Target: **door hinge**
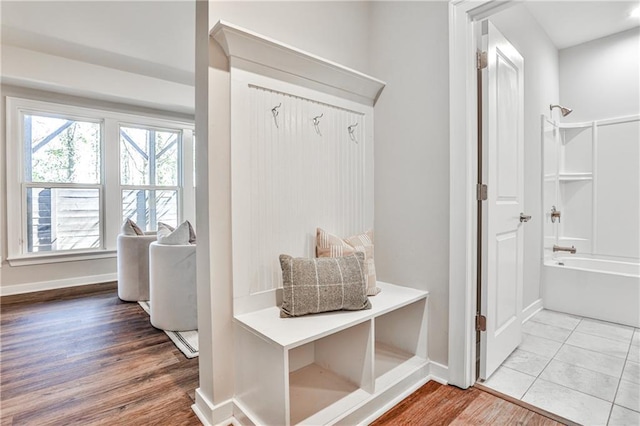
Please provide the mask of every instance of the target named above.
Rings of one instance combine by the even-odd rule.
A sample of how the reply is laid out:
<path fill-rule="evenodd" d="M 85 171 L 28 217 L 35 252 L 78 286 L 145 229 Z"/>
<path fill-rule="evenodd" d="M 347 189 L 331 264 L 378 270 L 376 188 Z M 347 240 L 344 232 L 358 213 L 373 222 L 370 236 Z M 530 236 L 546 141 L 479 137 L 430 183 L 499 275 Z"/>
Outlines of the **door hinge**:
<path fill-rule="evenodd" d="M 477 188 L 476 186 L 477 192 L 476 197 L 478 201 L 483 201 L 487 200 L 488 196 L 488 188 L 486 184 L 477 184 Z"/>
<path fill-rule="evenodd" d="M 476 56 L 477 62 L 477 70 L 481 70 L 487 67 L 488 65 L 488 55 L 486 51 L 477 51 L 477 58 Z"/>
<path fill-rule="evenodd" d="M 479 314 L 477 314 L 475 318 L 476 326 L 476 331 L 486 331 L 486 316 Z"/>

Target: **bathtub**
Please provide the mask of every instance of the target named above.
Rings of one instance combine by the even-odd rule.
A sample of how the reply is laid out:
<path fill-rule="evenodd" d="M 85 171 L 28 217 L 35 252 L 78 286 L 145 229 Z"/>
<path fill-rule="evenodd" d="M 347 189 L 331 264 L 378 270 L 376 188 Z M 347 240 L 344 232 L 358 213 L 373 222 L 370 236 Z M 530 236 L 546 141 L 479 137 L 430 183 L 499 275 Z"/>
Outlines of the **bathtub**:
<path fill-rule="evenodd" d="M 544 307 L 548 309 L 636 327 L 640 327 L 640 263 L 635 263 L 628 260 L 604 259 L 566 256 L 545 260 L 542 273 L 542 295 Z"/>

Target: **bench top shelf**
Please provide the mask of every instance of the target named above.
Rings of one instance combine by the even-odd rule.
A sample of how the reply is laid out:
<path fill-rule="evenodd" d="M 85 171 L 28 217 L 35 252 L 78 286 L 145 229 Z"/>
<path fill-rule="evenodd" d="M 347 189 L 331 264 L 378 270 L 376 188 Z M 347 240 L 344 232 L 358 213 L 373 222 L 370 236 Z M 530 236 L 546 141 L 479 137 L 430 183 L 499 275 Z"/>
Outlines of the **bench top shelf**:
<path fill-rule="evenodd" d="M 291 318 L 280 318 L 280 309 L 276 306 L 240 315 L 235 316 L 235 320 L 244 328 L 286 349 L 290 349 L 318 339 L 363 322 L 379 316 L 428 297 L 428 292 L 407 287 L 390 284 L 378 281 L 377 284 L 382 290 L 379 294 L 370 298 L 372 308 L 368 310 L 354 311 L 338 311 Z"/>

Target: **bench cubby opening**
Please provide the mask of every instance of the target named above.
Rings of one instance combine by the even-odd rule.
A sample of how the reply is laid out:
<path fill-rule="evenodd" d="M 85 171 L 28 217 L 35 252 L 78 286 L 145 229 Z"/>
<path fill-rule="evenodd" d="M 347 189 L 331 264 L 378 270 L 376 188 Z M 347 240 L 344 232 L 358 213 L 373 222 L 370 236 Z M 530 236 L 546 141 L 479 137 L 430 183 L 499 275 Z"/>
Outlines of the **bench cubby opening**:
<path fill-rule="evenodd" d="M 375 376 L 376 380 L 375 385 L 377 389 L 389 386 L 400 376 L 407 374 L 426 362 L 427 358 L 426 349 L 426 298 L 375 318 Z"/>
<path fill-rule="evenodd" d="M 328 422 L 335 416 L 333 406 L 345 399 L 356 400 L 364 400 L 373 390 L 373 343 L 370 320 L 298 347 L 288 351 L 290 372 L 289 377 L 290 415 L 291 424 L 317 424 L 322 415 Z"/>

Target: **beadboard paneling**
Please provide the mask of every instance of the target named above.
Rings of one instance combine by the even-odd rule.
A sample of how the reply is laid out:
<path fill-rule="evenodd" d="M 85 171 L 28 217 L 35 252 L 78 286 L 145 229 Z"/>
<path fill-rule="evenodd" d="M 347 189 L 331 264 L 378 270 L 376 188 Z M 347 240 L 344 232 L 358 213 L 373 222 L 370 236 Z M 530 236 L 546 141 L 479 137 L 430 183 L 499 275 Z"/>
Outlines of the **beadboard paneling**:
<path fill-rule="evenodd" d="M 281 287 L 279 254 L 288 254 L 298 257 L 315 257 L 315 228 L 321 227 L 332 233 L 345 236 L 366 231 L 372 227 L 372 154 L 372 108 L 281 82 L 275 84 L 267 79 L 247 73 L 235 72 L 241 76 L 232 84 L 232 191 L 234 246 L 234 295 L 236 299 L 263 295 Z M 313 117 L 319 117 L 315 126 Z"/>

